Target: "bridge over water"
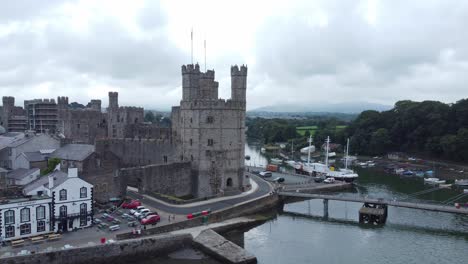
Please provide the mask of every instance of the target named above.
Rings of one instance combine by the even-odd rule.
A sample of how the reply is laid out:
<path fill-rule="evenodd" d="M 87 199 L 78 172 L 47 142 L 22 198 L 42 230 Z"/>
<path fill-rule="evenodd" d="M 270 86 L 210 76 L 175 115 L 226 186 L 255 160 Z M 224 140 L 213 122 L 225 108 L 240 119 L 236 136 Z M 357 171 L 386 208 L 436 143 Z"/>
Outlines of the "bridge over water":
<path fill-rule="evenodd" d="M 387 207 L 389 206 L 423 210 L 430 211 L 468 215 L 468 208 L 464 208 L 462 207 L 458 208 L 454 206 L 443 205 L 401 201 L 395 200 L 379 199 L 363 197 L 349 196 L 343 196 L 320 194 L 316 194 L 296 192 L 278 192 L 278 195 L 284 199 L 291 198 L 316 199 L 322 199 L 324 202 L 324 216 L 328 218 L 328 201 L 330 200 L 351 202 L 364 203 L 363 207 L 359 210 L 359 221 L 363 223 L 373 223 L 382 224 L 386 222 L 387 214 L 388 214 Z"/>

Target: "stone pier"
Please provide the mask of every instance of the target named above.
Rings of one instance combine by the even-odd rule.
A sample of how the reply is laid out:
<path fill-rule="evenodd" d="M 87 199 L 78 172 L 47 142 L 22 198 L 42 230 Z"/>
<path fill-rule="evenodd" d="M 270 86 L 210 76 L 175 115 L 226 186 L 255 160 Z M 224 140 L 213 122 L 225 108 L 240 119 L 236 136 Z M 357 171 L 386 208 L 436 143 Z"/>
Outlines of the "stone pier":
<path fill-rule="evenodd" d="M 194 238 L 193 243 L 198 247 L 215 258 L 225 263 L 233 263 L 237 264 L 252 263 L 257 263 L 256 257 L 248 252 L 244 249 L 238 246 L 232 242 L 227 240 L 222 236 L 210 229 L 208 229 L 201 232 L 198 236 Z"/>

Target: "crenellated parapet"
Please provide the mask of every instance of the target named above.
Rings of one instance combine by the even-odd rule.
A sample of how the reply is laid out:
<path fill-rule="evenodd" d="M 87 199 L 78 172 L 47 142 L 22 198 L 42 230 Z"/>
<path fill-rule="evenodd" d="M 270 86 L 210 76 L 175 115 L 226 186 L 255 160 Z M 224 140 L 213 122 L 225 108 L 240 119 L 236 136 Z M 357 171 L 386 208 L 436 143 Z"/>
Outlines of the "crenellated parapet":
<path fill-rule="evenodd" d="M 247 76 L 247 66 L 245 65 L 241 65 L 240 67 L 236 65 L 232 66 L 231 67 L 231 76 Z"/>
<path fill-rule="evenodd" d="M 181 70 L 182 74 L 198 74 L 200 73 L 200 69 L 199 64 L 190 64 L 186 65 L 182 65 Z"/>

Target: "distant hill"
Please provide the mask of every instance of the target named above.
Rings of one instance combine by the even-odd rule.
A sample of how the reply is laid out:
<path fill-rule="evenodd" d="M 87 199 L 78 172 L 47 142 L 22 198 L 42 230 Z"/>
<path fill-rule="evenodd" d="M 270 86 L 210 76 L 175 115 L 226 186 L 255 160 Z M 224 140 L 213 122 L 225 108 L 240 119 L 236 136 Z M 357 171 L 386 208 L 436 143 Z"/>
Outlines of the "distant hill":
<path fill-rule="evenodd" d="M 331 113 L 352 113 L 354 114 L 359 113 L 365 110 L 370 110 L 385 111 L 390 109 L 394 106 L 371 103 L 363 102 L 356 102 L 334 103 L 312 103 L 308 105 L 292 104 L 282 104 L 278 105 L 261 107 L 250 111 L 255 112 L 308 112 Z"/>

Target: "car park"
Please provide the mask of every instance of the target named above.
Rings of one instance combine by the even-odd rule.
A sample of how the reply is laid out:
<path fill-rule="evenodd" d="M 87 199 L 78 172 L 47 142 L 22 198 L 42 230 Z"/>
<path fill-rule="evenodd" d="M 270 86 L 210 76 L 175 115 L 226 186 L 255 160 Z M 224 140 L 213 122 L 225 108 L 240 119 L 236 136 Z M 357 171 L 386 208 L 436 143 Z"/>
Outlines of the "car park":
<path fill-rule="evenodd" d="M 156 225 L 160 220 L 160 216 L 158 215 L 151 215 L 144 218 L 139 222 L 143 225 L 150 225 L 148 224 Z"/>
<path fill-rule="evenodd" d="M 137 219 L 141 219 L 139 218 L 146 213 L 149 213 L 150 211 L 150 210 L 145 208 L 143 209 L 142 209 L 135 213 L 134 215 Z"/>
<path fill-rule="evenodd" d="M 136 209 L 137 207 L 142 205 L 140 201 L 138 200 L 130 200 L 132 201 L 125 202 L 120 206 L 124 209 Z"/>

